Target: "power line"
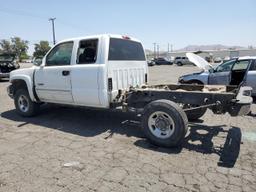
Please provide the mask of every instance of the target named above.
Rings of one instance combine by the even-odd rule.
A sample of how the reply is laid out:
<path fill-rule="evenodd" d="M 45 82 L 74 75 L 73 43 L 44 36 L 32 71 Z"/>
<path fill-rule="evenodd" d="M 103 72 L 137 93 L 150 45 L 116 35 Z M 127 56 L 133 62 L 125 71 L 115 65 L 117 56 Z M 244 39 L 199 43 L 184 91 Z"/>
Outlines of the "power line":
<path fill-rule="evenodd" d="M 160 55 L 160 47 L 158 43 L 157 45 L 157 57 L 161 56 Z"/>
<path fill-rule="evenodd" d="M 154 47 L 154 58 L 156 58 L 156 43 L 153 43 Z"/>
<path fill-rule="evenodd" d="M 9 14 L 24 16 L 38 18 L 42 19 L 46 19 L 46 17 L 41 16 L 37 15 L 24 11 L 20 10 L 16 10 L 6 9 L 0 8 L 0 12 L 3 12 Z"/>
<path fill-rule="evenodd" d="M 21 10 L 16 10 L 5 8 L 0 8 L 0 12 L 7 13 L 7 14 L 23 16 L 28 17 L 35 18 L 43 20 L 47 20 L 48 18 L 48 17 L 40 15 L 25 11 Z M 71 23 L 69 23 L 58 18 L 58 23 L 59 23 L 65 26 L 72 27 L 69 29 L 74 29 L 75 27 L 75 29 L 80 31 L 84 31 L 84 29 L 83 29 L 78 26 Z"/>

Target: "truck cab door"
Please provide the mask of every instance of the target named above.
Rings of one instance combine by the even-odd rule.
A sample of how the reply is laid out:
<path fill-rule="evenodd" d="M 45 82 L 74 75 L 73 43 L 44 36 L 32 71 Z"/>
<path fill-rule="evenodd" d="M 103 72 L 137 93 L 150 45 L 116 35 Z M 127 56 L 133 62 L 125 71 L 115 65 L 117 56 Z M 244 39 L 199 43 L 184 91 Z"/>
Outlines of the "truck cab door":
<path fill-rule="evenodd" d="M 35 83 L 35 89 L 38 96 L 41 101 L 57 103 L 73 103 L 73 99 L 71 89 L 71 61 L 73 45 L 73 42 L 69 41 L 71 42 L 66 42 L 56 45 L 49 53 L 46 57 L 44 63 L 39 67 L 35 71 L 34 79 Z"/>
<path fill-rule="evenodd" d="M 234 66 L 235 60 L 231 60 L 231 61 L 226 62 L 218 66 L 214 71 L 209 74 L 208 84 L 213 85 L 229 85 L 231 78 L 231 71 L 233 64 Z"/>
<path fill-rule="evenodd" d="M 77 42 L 76 48 L 77 47 L 75 55 L 77 56 L 75 65 L 73 65 L 71 78 L 72 88 L 72 93 L 75 103 L 83 106 L 94 107 L 103 107 L 100 101 L 100 97 L 103 93 L 99 94 L 99 87 L 101 87 L 101 90 L 106 92 L 100 85 L 104 80 L 102 79 L 103 75 L 104 64 L 100 63 L 100 58 L 97 56 L 100 55 L 99 43 L 99 39 L 85 39 Z"/>

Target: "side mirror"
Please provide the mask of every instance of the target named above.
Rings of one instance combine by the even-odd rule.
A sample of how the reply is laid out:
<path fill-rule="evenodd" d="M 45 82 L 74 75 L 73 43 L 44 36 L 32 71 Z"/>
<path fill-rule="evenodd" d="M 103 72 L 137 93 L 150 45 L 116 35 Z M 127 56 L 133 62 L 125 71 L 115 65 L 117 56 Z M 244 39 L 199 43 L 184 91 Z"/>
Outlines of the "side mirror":
<path fill-rule="evenodd" d="M 41 66 L 42 62 L 42 59 L 41 58 L 37 58 L 33 60 L 33 64 L 37 66 Z"/>

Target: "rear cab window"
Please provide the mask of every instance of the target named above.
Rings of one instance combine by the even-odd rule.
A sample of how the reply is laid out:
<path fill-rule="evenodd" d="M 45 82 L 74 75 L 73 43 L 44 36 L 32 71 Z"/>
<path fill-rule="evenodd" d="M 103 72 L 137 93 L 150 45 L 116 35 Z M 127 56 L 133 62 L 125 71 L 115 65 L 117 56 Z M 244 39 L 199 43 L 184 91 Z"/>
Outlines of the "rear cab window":
<path fill-rule="evenodd" d="M 134 61 L 143 61 L 147 60 L 145 58 L 144 50 L 141 43 L 134 41 L 126 39 L 110 38 L 109 51 L 108 60 L 113 61 L 121 60 Z"/>
<path fill-rule="evenodd" d="M 87 40 L 81 40 L 79 43 L 79 47 L 77 53 L 77 58 L 76 63 L 79 64 L 93 64 L 95 63 L 97 59 L 98 45 L 98 39 L 89 39 Z"/>

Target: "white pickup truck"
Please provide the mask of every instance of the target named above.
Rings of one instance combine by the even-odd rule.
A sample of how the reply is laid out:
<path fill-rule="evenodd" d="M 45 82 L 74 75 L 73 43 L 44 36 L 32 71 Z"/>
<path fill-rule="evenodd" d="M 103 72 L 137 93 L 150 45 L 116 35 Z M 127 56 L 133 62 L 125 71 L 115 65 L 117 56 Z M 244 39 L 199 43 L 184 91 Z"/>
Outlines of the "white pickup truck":
<path fill-rule="evenodd" d="M 250 87 L 219 86 L 189 85 L 178 85 L 172 84 L 147 86 L 148 72 L 147 64 L 143 47 L 140 41 L 126 36 L 116 35 L 97 35 L 70 39 L 62 41 L 55 45 L 46 55 L 43 59 L 41 64 L 30 68 L 16 70 L 11 72 L 10 79 L 11 84 L 8 88 L 8 93 L 10 97 L 14 99 L 15 106 L 18 113 L 23 116 L 32 116 L 37 113 L 42 103 L 51 103 L 109 109 L 120 107 L 125 111 L 133 111 L 138 113 L 141 117 L 142 127 L 145 134 L 152 143 L 163 146 L 175 146 L 180 145 L 184 138 L 187 130 L 187 124 L 188 120 L 194 120 L 200 118 L 205 112 L 208 107 L 215 113 L 219 114 L 227 112 L 234 116 L 247 114 L 250 110 L 250 106 L 252 102 L 250 95 L 251 91 Z"/>

